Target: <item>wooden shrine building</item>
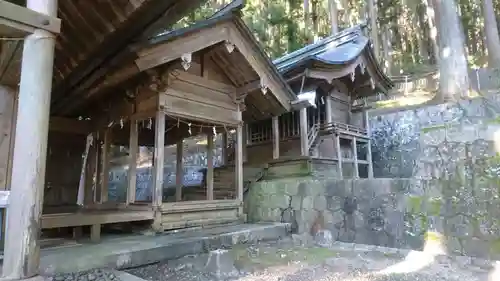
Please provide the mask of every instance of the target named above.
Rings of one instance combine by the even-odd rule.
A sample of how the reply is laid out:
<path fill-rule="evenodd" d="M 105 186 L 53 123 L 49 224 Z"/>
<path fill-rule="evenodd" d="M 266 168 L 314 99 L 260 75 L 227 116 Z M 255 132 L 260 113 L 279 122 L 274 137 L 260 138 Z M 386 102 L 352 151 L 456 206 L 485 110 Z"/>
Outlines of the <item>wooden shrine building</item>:
<path fill-rule="evenodd" d="M 275 60 L 275 64 L 301 102 L 309 101 L 311 106 L 307 107 L 249 125 L 248 150 L 250 155 L 261 157 L 260 159 L 248 159 L 251 164 L 261 162 L 263 158 L 273 165 L 293 166 L 295 161 L 302 162 L 301 157 L 318 167 L 317 175 L 340 178 L 373 177 L 370 141 L 370 131 L 367 112 L 368 108 L 364 98 L 381 94 L 386 94 L 392 86 L 391 81 L 384 75 L 380 66 L 375 59 L 369 38 L 363 34 L 364 25 L 359 25 L 345 30 Z"/>
<path fill-rule="evenodd" d="M 370 134 L 366 98 L 386 93 L 393 86 L 388 77 L 384 75 L 380 66 L 375 59 L 370 40 L 364 34 L 364 26 L 360 25 L 345 30 L 282 57 L 274 61 L 279 71 L 287 81 L 297 97 L 295 104 L 300 104 L 299 108 L 283 114 L 246 124 L 247 137 L 245 142 L 244 173 L 245 187 L 260 179 L 270 179 L 282 177 L 313 176 L 317 178 L 366 178 L 373 177 Z M 233 164 L 216 168 L 215 175 L 216 191 L 227 189 L 234 185 L 230 178 Z"/>
<path fill-rule="evenodd" d="M 243 162 L 246 133 L 244 124 L 278 116 L 302 106 L 274 65 L 261 49 L 250 31 L 239 18 L 240 1 L 228 5 L 209 19 L 184 29 L 169 31 L 169 27 L 202 1 L 143 0 L 64 1 L 48 0 L 2 1 L 0 5 L 0 119 L 2 131 L 0 146 L 0 198 L 7 209 L 6 236 L 2 276 L 9 279 L 25 279 L 37 274 L 43 235 L 53 235 L 52 229 L 72 229 L 73 237 L 78 238 L 88 231 L 93 242 L 99 240 L 102 225 L 125 222 L 142 221 L 158 232 L 170 229 L 243 220 Z M 164 145 L 178 144 L 178 173 L 182 173 L 182 139 L 196 134 L 206 134 L 209 149 L 213 144 L 214 134 L 233 134 L 234 191 L 220 199 L 214 196 L 214 171 L 212 161 L 208 161 L 206 187 L 196 201 L 186 201 L 179 183 L 174 200 L 163 195 Z M 110 156 L 119 151 L 128 154 L 127 197 L 122 201 L 109 201 L 109 176 Z M 155 149 L 152 164 L 152 194 L 148 200 L 136 200 L 136 172 L 139 146 Z"/>

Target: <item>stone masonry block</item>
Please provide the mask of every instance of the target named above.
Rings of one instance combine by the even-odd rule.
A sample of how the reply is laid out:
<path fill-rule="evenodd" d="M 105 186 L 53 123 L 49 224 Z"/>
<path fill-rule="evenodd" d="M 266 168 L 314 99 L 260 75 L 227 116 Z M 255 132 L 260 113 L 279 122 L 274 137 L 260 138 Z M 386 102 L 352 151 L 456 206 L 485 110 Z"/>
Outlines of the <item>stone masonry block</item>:
<path fill-rule="evenodd" d="M 299 183 L 295 180 L 291 181 L 289 181 L 286 183 L 285 190 L 285 194 L 289 195 L 290 196 L 294 196 L 298 195 L 299 191 Z"/>
<path fill-rule="evenodd" d="M 300 210 L 302 205 L 302 201 L 303 197 L 299 196 L 292 196 L 291 201 L 291 208 L 294 210 Z"/>
<path fill-rule="evenodd" d="M 342 209 L 343 204 L 344 200 L 340 197 L 334 196 L 330 196 L 332 197 L 327 197 L 327 206 L 328 210 L 335 211 Z"/>
<path fill-rule="evenodd" d="M 290 198 L 289 196 L 280 194 L 281 195 L 276 194 L 269 196 L 269 207 L 274 208 L 279 208 L 284 209 L 289 207 L 290 202 Z"/>
<path fill-rule="evenodd" d="M 317 211 L 322 211 L 326 209 L 327 207 L 327 201 L 324 195 L 319 195 L 314 198 L 314 209 L 319 210 Z"/>
<path fill-rule="evenodd" d="M 311 188 L 308 181 L 303 181 L 298 184 L 298 195 L 303 196 L 309 196 L 313 195 L 313 189 L 311 189 Z"/>
<path fill-rule="evenodd" d="M 301 209 L 306 210 L 308 210 L 313 209 L 314 199 L 314 197 L 310 196 L 306 196 L 302 198 L 302 200 Z"/>

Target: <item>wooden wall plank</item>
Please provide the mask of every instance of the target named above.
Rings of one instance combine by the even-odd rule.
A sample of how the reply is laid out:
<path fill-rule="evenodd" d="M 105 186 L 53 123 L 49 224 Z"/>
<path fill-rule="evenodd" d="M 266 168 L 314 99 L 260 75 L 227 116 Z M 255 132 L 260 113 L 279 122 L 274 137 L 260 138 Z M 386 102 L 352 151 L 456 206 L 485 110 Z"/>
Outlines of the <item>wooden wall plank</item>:
<path fill-rule="evenodd" d="M 216 123 L 232 125 L 238 124 L 241 120 L 241 113 L 236 111 L 205 104 L 199 102 L 187 100 L 174 96 L 164 94 L 160 96 L 160 106 L 163 107 L 168 115 L 177 116 L 181 118 L 185 118 L 207 122 L 211 122 Z"/>

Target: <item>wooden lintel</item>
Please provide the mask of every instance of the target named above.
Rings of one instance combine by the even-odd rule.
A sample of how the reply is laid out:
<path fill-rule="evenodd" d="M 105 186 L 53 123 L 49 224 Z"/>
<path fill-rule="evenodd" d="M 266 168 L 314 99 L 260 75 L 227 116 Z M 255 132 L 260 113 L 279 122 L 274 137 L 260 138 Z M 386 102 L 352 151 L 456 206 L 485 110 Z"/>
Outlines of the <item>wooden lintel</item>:
<path fill-rule="evenodd" d="M 83 120 L 78 120 L 69 118 L 59 117 L 50 117 L 49 129 L 50 131 L 69 132 L 67 133 L 83 134 L 85 135 L 91 132 L 91 125 L 89 121 Z"/>
<path fill-rule="evenodd" d="M 37 29 L 42 29 L 55 34 L 60 33 L 61 21 L 60 19 L 34 11 L 30 9 L 14 4 L 4 0 L 0 0 L 0 36 L 8 36 L 32 33 Z"/>
<path fill-rule="evenodd" d="M 201 32 L 197 32 L 178 39 L 173 41 L 159 44 L 141 51 L 137 52 L 139 58 L 135 60 L 137 67 L 142 71 L 161 65 L 180 58 L 184 54 L 188 53 L 191 54 L 211 46 L 228 39 L 228 31 L 226 25 L 220 24 L 212 27 Z"/>

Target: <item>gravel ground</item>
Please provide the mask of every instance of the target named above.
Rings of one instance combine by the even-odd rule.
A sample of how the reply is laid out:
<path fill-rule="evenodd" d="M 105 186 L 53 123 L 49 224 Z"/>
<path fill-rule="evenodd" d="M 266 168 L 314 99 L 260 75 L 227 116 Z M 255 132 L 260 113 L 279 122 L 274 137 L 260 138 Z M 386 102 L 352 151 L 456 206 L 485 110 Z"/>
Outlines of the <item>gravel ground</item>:
<path fill-rule="evenodd" d="M 492 263 L 484 261 L 472 264 L 461 259 L 456 259 L 444 256 L 435 257 L 421 252 L 409 252 L 375 250 L 358 246 L 335 245 L 328 248 L 323 248 L 311 246 L 300 246 L 289 239 L 276 242 L 247 246 L 239 246 L 228 251 L 234 262 L 230 267 L 225 264 L 225 274 L 214 276 L 213 271 L 205 266 L 208 254 L 193 256 L 128 270 L 127 272 L 147 280 L 170 281 L 185 281 L 189 280 L 210 281 L 220 280 L 263 281 L 389 281 L 463 281 L 495 281 L 489 274 L 492 269 Z"/>
<path fill-rule="evenodd" d="M 103 269 L 94 269 L 96 270 L 85 271 L 67 274 L 60 274 L 53 276 L 49 276 L 45 277 L 45 281 L 121 281 L 112 271 Z"/>

